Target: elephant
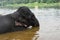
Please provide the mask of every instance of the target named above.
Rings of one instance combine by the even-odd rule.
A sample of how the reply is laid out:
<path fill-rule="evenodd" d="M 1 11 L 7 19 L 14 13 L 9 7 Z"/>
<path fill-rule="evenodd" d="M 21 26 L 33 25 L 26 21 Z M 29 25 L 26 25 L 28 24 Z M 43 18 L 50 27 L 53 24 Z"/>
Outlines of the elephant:
<path fill-rule="evenodd" d="M 35 27 L 39 27 L 39 23 L 36 17 L 35 16 L 28 7 L 24 6 L 20 7 L 19 9 L 12 13 L 11 14 L 3 15 L 0 16 L 0 34 L 10 32 L 18 31 L 26 29 L 30 26 Z"/>

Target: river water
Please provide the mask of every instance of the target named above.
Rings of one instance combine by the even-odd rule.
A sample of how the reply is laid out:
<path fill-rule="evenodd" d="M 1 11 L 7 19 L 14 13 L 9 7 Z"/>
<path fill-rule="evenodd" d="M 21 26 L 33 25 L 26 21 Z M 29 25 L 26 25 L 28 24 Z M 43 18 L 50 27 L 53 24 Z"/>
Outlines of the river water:
<path fill-rule="evenodd" d="M 36 9 L 38 10 L 32 9 L 30 10 L 34 13 L 40 24 L 40 25 L 39 29 L 38 27 L 31 28 L 33 29 L 28 29 L 24 31 L 13 32 L 11 33 L 1 34 L 0 36 L 0 40 L 60 40 L 60 9 L 49 8 L 45 9 L 47 8 L 43 8 L 39 9 Z M 12 13 L 17 10 L 5 9 L 0 9 L 0 14 L 4 15 L 7 14 Z"/>

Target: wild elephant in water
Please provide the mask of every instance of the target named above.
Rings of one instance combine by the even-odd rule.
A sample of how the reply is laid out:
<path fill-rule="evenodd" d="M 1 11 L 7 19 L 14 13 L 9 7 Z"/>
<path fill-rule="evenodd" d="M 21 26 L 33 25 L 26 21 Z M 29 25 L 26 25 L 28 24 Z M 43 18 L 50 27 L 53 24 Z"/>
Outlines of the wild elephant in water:
<path fill-rule="evenodd" d="M 3 15 L 0 16 L 0 33 L 5 33 L 15 31 L 19 30 L 17 31 L 25 29 L 30 26 L 37 27 L 38 26 L 39 28 L 39 23 L 36 17 L 35 16 L 28 7 L 24 6 L 23 6 L 18 9 L 18 10 L 11 14 Z"/>

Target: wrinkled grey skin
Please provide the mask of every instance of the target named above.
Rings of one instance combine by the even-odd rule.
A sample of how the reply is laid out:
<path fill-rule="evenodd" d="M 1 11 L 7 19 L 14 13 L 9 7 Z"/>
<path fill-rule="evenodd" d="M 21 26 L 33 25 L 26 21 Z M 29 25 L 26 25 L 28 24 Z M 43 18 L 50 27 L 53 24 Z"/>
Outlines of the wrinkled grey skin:
<path fill-rule="evenodd" d="M 5 33 L 15 31 L 19 31 L 25 29 L 30 26 L 35 26 L 33 27 L 38 26 L 39 28 L 39 23 L 35 16 L 34 15 L 30 10 L 28 7 L 22 6 L 24 7 L 21 7 L 15 12 L 14 13 L 2 16 L 0 16 L 0 34 L 3 33 Z M 20 23 L 20 25 L 16 25 L 16 24 Z M 18 23 L 15 23 L 15 21 L 18 22 Z M 26 25 L 26 26 L 25 27 L 25 25 Z"/>

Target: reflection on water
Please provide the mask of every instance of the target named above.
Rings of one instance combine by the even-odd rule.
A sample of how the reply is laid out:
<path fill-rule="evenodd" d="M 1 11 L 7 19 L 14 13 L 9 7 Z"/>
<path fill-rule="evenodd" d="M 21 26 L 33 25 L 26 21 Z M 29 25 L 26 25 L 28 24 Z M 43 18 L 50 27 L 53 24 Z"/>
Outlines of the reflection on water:
<path fill-rule="evenodd" d="M 39 28 L 37 27 L 33 27 L 32 29 L 28 29 L 24 31 L 13 32 L 11 33 L 1 34 L 0 36 L 0 40 L 32 40 L 32 39 L 34 40 L 39 37 L 38 36 L 37 32 Z"/>
<path fill-rule="evenodd" d="M 10 33 L 0 35 L 0 39 L 3 40 L 60 40 L 60 9 L 49 8 L 45 9 L 46 8 L 42 9 L 38 9 L 38 11 L 34 10 L 36 9 L 31 9 L 32 11 L 32 13 L 33 11 L 36 17 L 39 21 L 40 25 L 40 29 L 39 29 L 35 27 L 31 29 L 23 31 Z M 7 10 L 0 9 L 0 13 L 5 14 L 6 12 L 6 14 L 14 12 L 16 10 L 9 10 L 9 12 L 7 8 Z M 38 30 L 40 31 L 37 31 Z"/>

